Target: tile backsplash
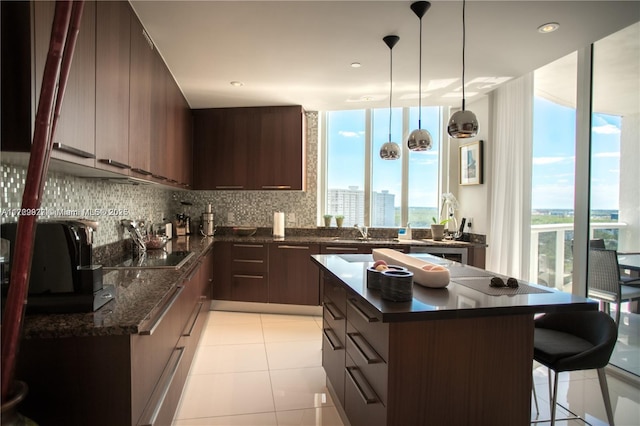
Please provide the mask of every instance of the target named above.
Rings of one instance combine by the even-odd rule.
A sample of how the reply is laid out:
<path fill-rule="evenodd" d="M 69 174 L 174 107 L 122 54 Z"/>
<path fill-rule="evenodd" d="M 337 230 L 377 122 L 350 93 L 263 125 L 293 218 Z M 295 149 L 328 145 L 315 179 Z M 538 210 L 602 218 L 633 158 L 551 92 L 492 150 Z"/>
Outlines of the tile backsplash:
<path fill-rule="evenodd" d="M 271 227 L 275 210 L 285 212 L 287 227 L 315 228 L 317 219 L 318 133 L 318 112 L 307 112 L 307 188 L 306 192 L 296 191 L 177 191 L 154 185 L 140 185 L 120 184 L 102 180 L 78 177 L 62 173 L 49 172 L 41 205 L 42 211 L 40 217 L 44 219 L 59 218 L 71 219 L 86 218 L 99 222 L 95 245 L 100 246 L 123 239 L 123 232 L 120 219 L 144 219 L 149 223 L 162 222 L 164 218 L 174 219 L 176 213 L 186 211 L 192 218 L 195 225 L 199 224 L 201 214 L 208 203 L 212 203 L 216 225 L 223 226 L 244 225 L 262 227 Z M 26 175 L 26 167 L 8 163 L 0 163 L 0 197 L 1 223 L 17 221 L 17 212 L 20 208 Z M 189 206 L 182 206 L 182 201 L 193 204 Z"/>
<path fill-rule="evenodd" d="M 97 246 L 113 242 L 122 238 L 123 230 L 120 224 L 120 219 L 146 219 L 148 223 L 160 222 L 171 213 L 171 190 L 152 185 L 139 185 L 119 184 L 101 180 L 78 177 L 50 171 L 45 186 L 39 219 L 77 219 L 84 218 L 98 221 L 98 231 L 94 234 Z M 18 221 L 17 211 L 21 208 L 23 190 L 27 172 L 25 167 L 2 163 L 1 168 L 2 178 L 0 182 L 1 197 L 2 223 Z"/>

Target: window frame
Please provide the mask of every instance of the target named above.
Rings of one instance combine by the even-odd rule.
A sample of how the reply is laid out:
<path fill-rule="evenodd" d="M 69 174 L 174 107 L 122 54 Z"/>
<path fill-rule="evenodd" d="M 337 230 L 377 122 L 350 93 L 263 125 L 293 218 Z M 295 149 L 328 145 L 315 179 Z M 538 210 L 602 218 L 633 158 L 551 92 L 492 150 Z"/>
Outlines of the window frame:
<path fill-rule="evenodd" d="M 318 200 L 317 225 L 322 226 L 324 213 L 328 210 L 328 123 L 327 114 L 334 111 L 322 111 L 319 115 L 319 139 L 320 143 L 319 152 Z M 373 108 L 364 108 L 365 116 L 364 200 L 365 210 L 364 215 L 365 223 L 358 225 L 371 226 L 373 156 L 377 153 L 373 146 L 373 129 L 372 124 Z M 402 141 L 397 142 L 402 143 L 401 168 L 401 202 L 400 209 L 401 227 L 406 227 L 409 216 L 409 157 L 405 139 L 411 130 L 410 116 L 411 108 L 417 107 L 402 107 Z M 443 182 L 447 181 L 443 176 L 443 172 L 450 173 L 443 166 L 449 163 L 450 149 L 449 151 L 450 140 L 446 130 L 447 118 L 450 114 L 450 108 L 443 106 L 431 106 L 439 108 L 440 124 L 438 159 L 437 186 L 438 196 L 436 200 L 440 200 L 443 189 Z M 385 227 L 393 230 L 399 227 Z M 439 202 L 435 208 L 439 208 Z M 429 107 L 427 104 L 422 107 Z"/>

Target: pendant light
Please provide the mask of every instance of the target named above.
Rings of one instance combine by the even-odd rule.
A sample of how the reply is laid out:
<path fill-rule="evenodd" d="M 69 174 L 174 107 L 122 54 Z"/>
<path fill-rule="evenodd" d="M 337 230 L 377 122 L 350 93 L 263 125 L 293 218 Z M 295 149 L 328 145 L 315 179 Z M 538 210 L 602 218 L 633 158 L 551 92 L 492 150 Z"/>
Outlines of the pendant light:
<path fill-rule="evenodd" d="M 418 1 L 411 4 L 411 9 L 420 20 L 419 59 L 419 90 L 418 97 L 419 101 L 418 120 L 418 128 L 411 132 L 407 140 L 408 148 L 412 151 L 424 151 L 432 149 L 432 138 L 430 133 L 425 129 L 421 129 L 421 109 L 422 87 L 421 81 L 422 79 L 422 18 L 431 6 L 430 2 L 424 1 Z"/>
<path fill-rule="evenodd" d="M 466 1 L 463 0 L 462 20 L 463 28 L 462 66 L 462 109 L 454 113 L 451 117 L 448 124 L 448 133 L 452 138 L 461 139 L 470 138 L 476 136 L 478 132 L 478 122 L 474 113 L 465 109 L 465 43 L 466 39 L 465 16 L 465 11 Z"/>
<path fill-rule="evenodd" d="M 399 159 L 401 154 L 400 146 L 396 143 L 391 141 L 392 109 L 392 92 L 393 76 L 392 72 L 393 66 L 393 59 L 392 50 L 399 40 L 399 36 L 390 35 L 383 37 L 383 40 L 390 50 L 390 84 L 389 107 L 389 141 L 383 144 L 380 150 L 380 158 L 387 160 L 392 160 Z"/>

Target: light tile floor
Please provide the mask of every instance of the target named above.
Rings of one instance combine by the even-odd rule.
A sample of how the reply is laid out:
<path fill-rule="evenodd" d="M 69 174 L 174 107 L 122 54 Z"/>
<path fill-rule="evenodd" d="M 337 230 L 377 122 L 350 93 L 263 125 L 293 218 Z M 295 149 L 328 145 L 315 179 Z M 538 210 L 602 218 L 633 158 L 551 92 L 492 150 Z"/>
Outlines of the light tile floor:
<path fill-rule="evenodd" d="M 323 320 L 319 317 L 211 311 L 172 426 L 269 426 L 310 425 L 343 426 L 325 384 L 325 375 L 321 365 L 321 325 Z M 587 421 L 560 421 L 555 424 L 566 426 L 590 424 L 596 426 L 606 424 L 606 416 L 596 371 L 565 373 L 560 374 L 558 402 L 565 408 L 558 408 L 558 417 L 567 416 L 567 408 Z M 640 390 L 608 375 L 609 388 L 617 426 L 640 426 Z M 538 397 L 541 419 L 549 419 L 549 402 L 546 367 L 535 366 L 533 375 Z M 536 410 L 532 407 L 532 420 L 536 419 Z M 548 422 L 538 425 L 548 426 Z"/>
<path fill-rule="evenodd" d="M 207 426 L 222 425 L 235 426 L 308 425 L 343 426 L 326 386 L 326 377 L 321 364 L 321 317 L 211 311 L 200 344 L 196 353 L 174 421 L 173 426 Z"/>

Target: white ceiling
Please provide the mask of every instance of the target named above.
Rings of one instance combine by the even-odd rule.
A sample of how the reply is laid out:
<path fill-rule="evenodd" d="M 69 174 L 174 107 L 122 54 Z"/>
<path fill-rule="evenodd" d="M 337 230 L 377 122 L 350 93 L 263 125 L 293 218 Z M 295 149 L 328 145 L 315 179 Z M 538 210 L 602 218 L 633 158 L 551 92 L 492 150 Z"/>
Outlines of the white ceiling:
<path fill-rule="evenodd" d="M 129 0 L 161 53 L 192 108 L 254 106 L 300 104 L 308 110 L 334 110 L 360 108 L 385 107 L 389 106 L 389 50 L 381 39 L 388 34 L 398 35 L 400 40 L 393 50 L 393 106 L 417 106 L 418 84 L 419 21 L 410 8 L 411 1 L 171 1 Z M 466 61 L 467 102 L 471 102 L 506 80 L 523 75 L 640 20 L 640 1 L 494 1 L 470 0 L 466 7 L 467 38 Z M 462 67 L 462 1 L 432 1 L 430 9 L 423 19 L 423 105 L 459 105 Z M 545 35 L 537 32 L 537 27 L 548 22 L 560 22 L 560 30 Z M 230 81 L 242 81 L 244 86 L 232 87 Z M 361 62 L 362 68 L 351 68 L 351 62 Z M 361 101 L 368 96 L 372 101 Z"/>

